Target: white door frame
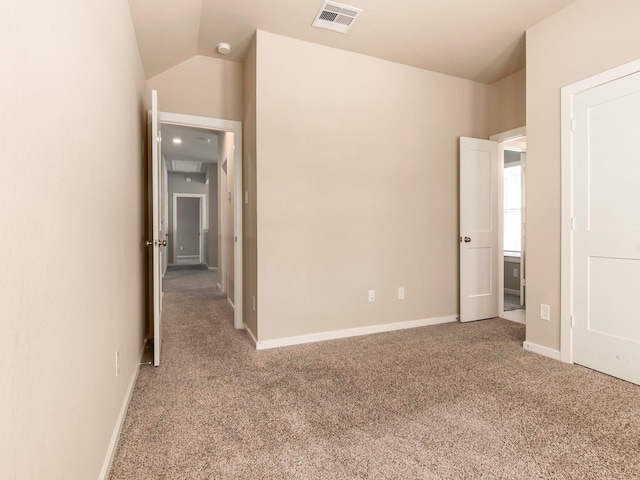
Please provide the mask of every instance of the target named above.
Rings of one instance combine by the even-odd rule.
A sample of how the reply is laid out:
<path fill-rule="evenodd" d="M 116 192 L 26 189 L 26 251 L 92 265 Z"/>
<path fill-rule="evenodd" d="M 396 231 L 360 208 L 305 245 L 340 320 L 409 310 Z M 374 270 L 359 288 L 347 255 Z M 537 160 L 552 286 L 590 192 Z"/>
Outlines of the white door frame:
<path fill-rule="evenodd" d="M 498 253 L 497 257 L 498 261 L 497 269 L 498 277 L 498 284 L 502 293 L 498 299 L 498 315 L 504 316 L 504 214 L 500 212 L 504 212 L 504 180 L 504 143 L 520 139 L 526 136 L 526 126 L 522 126 L 511 130 L 490 136 L 489 139 L 498 143 L 498 154 L 500 159 L 499 166 L 498 199 L 497 203 L 498 215 Z"/>
<path fill-rule="evenodd" d="M 572 221 L 573 215 L 573 175 L 572 164 L 574 150 L 572 130 L 573 118 L 573 104 L 574 96 L 584 91 L 621 78 L 633 74 L 640 72 L 640 59 L 590 77 L 570 85 L 561 88 L 561 161 L 562 193 L 561 202 L 562 206 L 561 221 L 561 288 L 560 331 L 560 360 L 567 363 L 573 363 L 573 330 L 572 326 L 573 302 L 573 247 Z"/>
<path fill-rule="evenodd" d="M 235 194 L 234 209 L 234 227 L 236 240 L 234 244 L 234 272 L 235 280 L 234 305 L 234 327 L 238 329 L 244 329 L 243 316 L 243 271 L 242 246 L 243 240 L 242 195 L 242 122 L 166 112 L 159 112 L 159 123 L 172 124 L 234 133 L 234 190 Z"/>
<path fill-rule="evenodd" d="M 171 239 L 173 243 L 173 263 L 177 265 L 177 240 L 178 234 L 177 223 L 177 204 L 178 198 L 199 198 L 199 262 L 203 263 L 204 257 L 203 232 L 207 229 L 208 223 L 208 214 L 207 209 L 206 194 L 174 193 L 172 202 L 173 232 L 173 238 Z"/>

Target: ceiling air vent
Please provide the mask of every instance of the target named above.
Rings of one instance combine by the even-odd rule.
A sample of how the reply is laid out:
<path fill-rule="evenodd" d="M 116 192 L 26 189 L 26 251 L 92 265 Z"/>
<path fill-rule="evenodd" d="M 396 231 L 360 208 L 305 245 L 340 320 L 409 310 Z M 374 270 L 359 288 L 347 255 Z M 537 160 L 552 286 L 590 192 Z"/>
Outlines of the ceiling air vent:
<path fill-rule="evenodd" d="M 312 26 L 342 33 L 346 33 L 362 11 L 361 9 L 337 3 L 329 2 L 325 2 L 312 24 Z"/>

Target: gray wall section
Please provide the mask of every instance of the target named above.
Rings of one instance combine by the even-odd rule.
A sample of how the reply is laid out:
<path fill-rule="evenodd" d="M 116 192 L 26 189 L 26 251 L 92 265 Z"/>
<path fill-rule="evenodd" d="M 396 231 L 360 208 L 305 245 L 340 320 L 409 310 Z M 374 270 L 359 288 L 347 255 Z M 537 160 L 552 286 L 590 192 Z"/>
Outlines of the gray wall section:
<path fill-rule="evenodd" d="M 505 150 L 504 153 L 504 161 L 505 165 L 507 164 L 511 164 L 520 162 L 521 158 L 521 153 L 519 152 L 509 150 Z"/>
<path fill-rule="evenodd" d="M 200 198 L 186 197 L 179 197 L 177 200 L 177 240 L 176 244 L 178 257 L 183 256 L 192 256 L 200 254 Z"/>
<path fill-rule="evenodd" d="M 169 264 L 174 263 L 174 251 L 175 241 L 173 229 L 173 197 L 175 193 L 196 194 L 208 195 L 208 186 L 205 182 L 206 180 L 205 175 L 199 174 L 192 174 L 168 172 L 168 199 L 169 203 L 168 208 L 168 240 Z M 185 177 L 190 177 L 191 181 L 187 182 Z M 208 201 L 205 198 L 205 203 Z"/>
<path fill-rule="evenodd" d="M 507 289 L 520 291 L 520 260 L 511 258 L 505 257 L 504 264 L 504 288 Z M 518 273 L 517 276 L 514 276 L 514 271 L 516 268 Z"/>

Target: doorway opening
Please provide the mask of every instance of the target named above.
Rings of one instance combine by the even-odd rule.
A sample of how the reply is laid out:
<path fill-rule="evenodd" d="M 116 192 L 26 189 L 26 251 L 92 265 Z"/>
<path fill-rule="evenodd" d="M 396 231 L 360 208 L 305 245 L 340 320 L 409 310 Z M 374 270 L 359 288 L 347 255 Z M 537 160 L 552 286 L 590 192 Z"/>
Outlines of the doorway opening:
<path fill-rule="evenodd" d="M 211 271 L 211 275 L 205 276 L 212 282 L 212 287 L 218 287 L 234 310 L 234 328 L 243 328 L 242 303 L 242 259 L 241 252 L 242 224 L 241 179 L 242 139 L 240 122 L 178 114 L 159 112 L 159 120 L 162 133 L 163 217 L 163 233 L 167 243 L 167 263 L 172 270 L 188 268 Z"/>
<path fill-rule="evenodd" d="M 526 204 L 525 200 L 526 186 L 526 131 L 524 127 L 493 136 L 490 139 L 498 142 L 499 150 L 500 179 L 498 200 L 500 225 L 498 264 L 499 306 L 499 316 L 518 323 L 526 324 Z"/>
<path fill-rule="evenodd" d="M 168 243 L 173 253 L 173 265 L 203 265 L 211 269 L 217 269 L 215 258 L 210 250 L 211 242 L 207 241 L 212 232 L 217 231 L 217 226 L 211 222 L 207 210 L 207 194 L 173 193 L 172 212 L 173 222 L 171 239 Z M 167 181 L 170 190 L 173 185 Z"/>

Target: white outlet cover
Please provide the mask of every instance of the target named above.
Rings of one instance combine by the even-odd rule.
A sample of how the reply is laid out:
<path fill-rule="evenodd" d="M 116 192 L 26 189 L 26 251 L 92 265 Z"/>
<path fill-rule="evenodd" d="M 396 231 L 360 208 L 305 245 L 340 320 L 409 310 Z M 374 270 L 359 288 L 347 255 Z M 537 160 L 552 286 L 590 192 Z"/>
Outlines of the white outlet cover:
<path fill-rule="evenodd" d="M 540 318 L 543 320 L 550 321 L 550 306 L 545 304 L 541 304 L 540 307 Z"/>

